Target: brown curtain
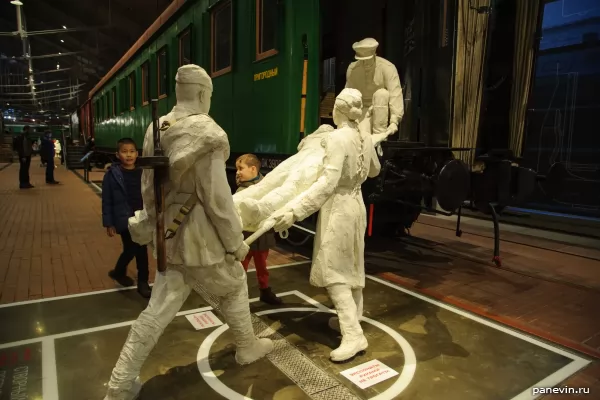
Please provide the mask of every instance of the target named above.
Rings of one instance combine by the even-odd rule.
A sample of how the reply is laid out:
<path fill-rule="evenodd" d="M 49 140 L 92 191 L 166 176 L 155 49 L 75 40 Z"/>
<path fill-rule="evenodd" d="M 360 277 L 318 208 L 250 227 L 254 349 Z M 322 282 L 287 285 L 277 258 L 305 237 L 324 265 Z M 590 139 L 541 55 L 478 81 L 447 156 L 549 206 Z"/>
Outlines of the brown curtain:
<path fill-rule="evenodd" d="M 529 91 L 531 83 L 532 70 L 535 50 L 535 35 L 540 7 L 540 0 L 528 0 L 526 1 L 517 1 L 514 55 L 513 68 L 513 77 L 511 101 L 509 147 L 517 157 L 521 155 L 524 137 L 525 121 Z"/>
<path fill-rule="evenodd" d="M 480 109 L 483 90 L 483 71 L 487 42 L 489 15 L 485 13 L 479 13 L 474 9 L 490 5 L 490 0 L 458 0 L 458 25 L 454 93 L 454 112 L 452 124 L 452 136 L 451 143 L 452 147 L 461 147 L 476 148 L 479 130 Z M 473 166 L 474 152 L 456 152 L 454 156 Z"/>

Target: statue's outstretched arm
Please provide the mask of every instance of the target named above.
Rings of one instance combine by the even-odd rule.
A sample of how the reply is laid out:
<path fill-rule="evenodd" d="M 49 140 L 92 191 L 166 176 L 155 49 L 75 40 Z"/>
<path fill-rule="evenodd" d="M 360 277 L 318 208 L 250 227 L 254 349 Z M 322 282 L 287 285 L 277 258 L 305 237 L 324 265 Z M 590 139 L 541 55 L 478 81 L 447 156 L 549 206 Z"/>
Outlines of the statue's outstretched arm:
<path fill-rule="evenodd" d="M 314 183 L 294 201 L 290 202 L 292 212 L 296 221 L 301 221 L 320 209 L 327 200 L 334 192 L 341 177 L 341 172 L 346 154 L 345 150 L 346 146 L 342 137 L 343 134 L 338 131 L 331 134 L 328 139 L 324 161 L 324 167 L 323 172 L 316 182 Z"/>
<path fill-rule="evenodd" d="M 381 169 L 381 165 L 378 157 L 376 153 L 375 148 L 372 141 L 370 137 L 364 139 L 368 142 L 364 144 L 368 150 L 368 155 L 370 158 L 370 162 L 368 176 L 369 178 L 373 178 L 379 175 Z"/>
<path fill-rule="evenodd" d="M 150 220 L 154 222 L 155 214 L 154 178 L 154 169 L 144 169 L 142 173 L 141 185 L 143 205 Z M 148 128 L 145 135 L 142 151 L 142 156 L 150 156 L 154 155 L 153 135 L 152 124 Z"/>
<path fill-rule="evenodd" d="M 404 103 L 402 89 L 397 69 L 392 65 L 387 65 L 383 67 L 386 69 L 386 88 L 389 93 L 390 123 L 398 125 L 402 119 L 404 114 Z"/>
<path fill-rule="evenodd" d="M 196 184 L 196 191 L 203 204 L 206 213 L 216 230 L 227 253 L 233 253 L 240 248 L 244 239 L 240 219 L 234 206 L 233 200 L 226 175 L 224 154 L 220 151 L 214 151 L 207 155 L 204 162 L 197 162 L 194 167 L 197 181 Z"/>

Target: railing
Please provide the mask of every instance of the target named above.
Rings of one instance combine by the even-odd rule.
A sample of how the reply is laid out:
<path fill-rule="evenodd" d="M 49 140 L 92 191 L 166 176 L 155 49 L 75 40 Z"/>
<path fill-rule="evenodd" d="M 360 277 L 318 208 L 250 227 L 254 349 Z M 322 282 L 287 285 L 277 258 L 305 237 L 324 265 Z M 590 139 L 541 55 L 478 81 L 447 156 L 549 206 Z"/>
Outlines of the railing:
<path fill-rule="evenodd" d="M 68 154 L 67 147 L 68 147 L 65 134 L 65 132 L 63 129 L 62 134 L 62 158 L 64 161 L 65 168 L 69 169 L 68 162 Z"/>
<path fill-rule="evenodd" d="M 80 161 L 84 164 L 84 181 L 89 184 L 89 174 L 90 158 L 94 151 L 90 151 L 82 157 Z"/>

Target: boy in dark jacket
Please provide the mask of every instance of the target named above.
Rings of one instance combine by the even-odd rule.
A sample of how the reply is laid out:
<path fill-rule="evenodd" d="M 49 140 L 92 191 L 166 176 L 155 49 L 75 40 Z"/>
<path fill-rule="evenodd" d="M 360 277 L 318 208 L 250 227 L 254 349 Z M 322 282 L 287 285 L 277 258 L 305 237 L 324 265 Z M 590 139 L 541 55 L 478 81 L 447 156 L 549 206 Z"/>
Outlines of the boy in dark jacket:
<path fill-rule="evenodd" d="M 275 295 L 271 290 L 268 283 L 269 274 L 267 267 L 267 258 L 269 253 L 269 249 L 276 244 L 273 229 L 263 235 L 258 240 L 251 244 L 250 249 L 246 257 L 242 262 L 243 267 L 247 271 L 250 260 L 254 258 L 255 266 L 261 295 L 260 300 L 268 304 L 275 305 L 281 304 L 282 300 Z M 261 164 L 258 158 L 253 154 L 246 154 L 239 157 L 236 161 L 236 182 L 238 186 L 237 192 L 257 183 L 264 177 L 259 172 Z M 244 237 L 246 238 L 251 234 L 248 232 L 244 232 Z"/>
<path fill-rule="evenodd" d="M 124 286 L 132 286 L 134 281 L 126 275 L 128 265 L 135 256 L 138 273 L 138 291 L 144 298 L 150 298 L 151 290 L 148 283 L 149 275 L 147 246 L 139 245 L 133 241 L 128 229 L 128 218 L 134 216 L 135 211 L 143 209 L 143 204 L 141 192 L 141 182 L 142 170 L 135 166 L 138 152 L 134 141 L 128 137 L 118 140 L 117 146 L 118 150 L 116 154 L 120 162 L 114 163 L 106 172 L 103 180 L 102 193 L 102 203 L 103 225 L 107 230 L 108 236 L 112 237 L 116 234 L 120 234 L 123 245 L 123 251 L 118 260 L 114 269 L 109 272 L 109 276 Z"/>

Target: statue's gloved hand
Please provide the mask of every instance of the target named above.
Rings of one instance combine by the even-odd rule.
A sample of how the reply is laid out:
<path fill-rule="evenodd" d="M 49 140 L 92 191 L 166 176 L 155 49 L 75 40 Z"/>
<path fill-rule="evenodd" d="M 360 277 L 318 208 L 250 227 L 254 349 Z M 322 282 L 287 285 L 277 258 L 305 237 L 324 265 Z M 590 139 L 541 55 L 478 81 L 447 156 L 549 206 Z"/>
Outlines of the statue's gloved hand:
<path fill-rule="evenodd" d="M 250 249 L 250 248 L 243 240 L 242 242 L 238 249 L 233 254 L 236 260 L 241 261 L 243 261 L 247 255 Z"/>
<path fill-rule="evenodd" d="M 291 211 L 287 211 L 274 216 L 275 221 L 274 230 L 279 233 L 287 230 L 293 226 L 294 222 L 294 215 Z"/>
<path fill-rule="evenodd" d="M 396 123 L 391 123 L 388 127 L 387 131 L 386 132 L 386 136 L 388 136 L 392 135 L 398 131 L 398 127 Z"/>

